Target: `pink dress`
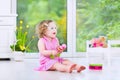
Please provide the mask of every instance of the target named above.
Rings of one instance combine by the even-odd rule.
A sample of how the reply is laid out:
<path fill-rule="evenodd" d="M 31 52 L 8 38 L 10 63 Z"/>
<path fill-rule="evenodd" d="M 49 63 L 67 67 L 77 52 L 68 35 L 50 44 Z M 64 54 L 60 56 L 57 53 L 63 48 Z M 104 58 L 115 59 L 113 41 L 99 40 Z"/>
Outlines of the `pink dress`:
<path fill-rule="evenodd" d="M 45 71 L 49 69 L 57 62 L 62 63 L 63 59 L 59 57 L 54 57 L 56 58 L 52 59 L 48 56 L 45 56 L 40 53 L 40 66 L 35 70 L 40 71 Z M 57 45 L 58 47 L 58 43 L 59 43 L 57 38 L 52 39 L 52 41 L 49 41 L 47 37 L 42 37 L 44 38 L 39 38 L 43 40 L 45 47 L 46 50 L 56 50 Z"/>

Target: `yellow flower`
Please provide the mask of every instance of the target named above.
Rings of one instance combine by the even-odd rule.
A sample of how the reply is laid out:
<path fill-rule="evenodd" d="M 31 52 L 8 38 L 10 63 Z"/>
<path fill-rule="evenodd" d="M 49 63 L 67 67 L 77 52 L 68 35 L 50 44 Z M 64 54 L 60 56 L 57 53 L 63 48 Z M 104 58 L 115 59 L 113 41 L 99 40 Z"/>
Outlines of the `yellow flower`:
<path fill-rule="evenodd" d="M 32 36 L 33 40 L 35 37 L 36 36 Z"/>
<path fill-rule="evenodd" d="M 20 29 L 22 29 L 22 26 L 20 26 Z"/>
<path fill-rule="evenodd" d="M 25 50 L 25 46 L 21 46 L 20 44 L 20 49 L 23 50 Z"/>
<path fill-rule="evenodd" d="M 29 28 L 29 25 L 26 25 L 26 28 Z"/>
<path fill-rule="evenodd" d="M 23 33 L 25 34 L 29 33 L 27 32 Z"/>
<path fill-rule="evenodd" d="M 22 22 L 24 21 L 20 20 L 20 24 L 24 23 Z"/>

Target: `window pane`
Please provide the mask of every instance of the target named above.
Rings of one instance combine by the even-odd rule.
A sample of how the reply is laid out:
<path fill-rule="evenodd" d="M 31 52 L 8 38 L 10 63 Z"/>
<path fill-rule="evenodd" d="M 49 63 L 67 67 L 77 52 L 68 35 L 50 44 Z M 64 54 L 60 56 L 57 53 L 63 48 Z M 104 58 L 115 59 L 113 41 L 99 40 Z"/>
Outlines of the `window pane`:
<path fill-rule="evenodd" d="M 76 25 L 77 30 L 76 33 L 77 33 L 76 36 L 76 44 L 77 50 L 75 51 L 79 52 L 83 52 L 86 51 L 86 40 L 89 40 L 94 37 L 98 37 L 98 36 L 102 35 L 107 37 L 107 39 L 120 39 L 120 33 L 119 35 L 120 29 L 120 21 L 119 23 L 120 17 L 120 13 L 119 15 L 120 9 L 120 1 L 118 0 L 76 0 L 76 22 L 77 20 Z"/>
<path fill-rule="evenodd" d="M 23 32 L 27 32 L 27 36 L 25 45 L 28 45 L 31 40 L 31 38 L 35 37 L 33 38 L 35 39 L 31 42 L 30 47 L 30 49 L 26 52 L 38 52 L 37 45 L 38 38 L 35 35 L 35 27 L 37 23 L 43 20 L 48 19 L 54 20 L 57 24 L 58 28 L 58 32 L 57 37 L 59 38 L 60 42 L 60 44 L 65 43 L 67 43 L 66 25 L 66 13 L 67 9 L 66 7 L 67 1 L 65 0 L 17 0 L 17 11 L 18 15 L 17 22 L 17 26 L 19 29 L 20 25 L 23 29 Z M 21 22 L 22 20 L 22 24 Z"/>

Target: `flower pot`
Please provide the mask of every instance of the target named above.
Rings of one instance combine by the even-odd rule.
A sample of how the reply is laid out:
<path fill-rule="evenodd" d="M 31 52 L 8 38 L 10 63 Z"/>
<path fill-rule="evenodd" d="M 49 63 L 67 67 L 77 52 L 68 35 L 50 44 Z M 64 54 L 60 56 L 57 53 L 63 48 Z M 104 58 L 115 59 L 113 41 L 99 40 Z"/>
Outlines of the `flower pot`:
<path fill-rule="evenodd" d="M 14 60 L 18 62 L 20 62 L 24 60 L 24 53 L 20 51 L 15 51 L 14 54 Z"/>

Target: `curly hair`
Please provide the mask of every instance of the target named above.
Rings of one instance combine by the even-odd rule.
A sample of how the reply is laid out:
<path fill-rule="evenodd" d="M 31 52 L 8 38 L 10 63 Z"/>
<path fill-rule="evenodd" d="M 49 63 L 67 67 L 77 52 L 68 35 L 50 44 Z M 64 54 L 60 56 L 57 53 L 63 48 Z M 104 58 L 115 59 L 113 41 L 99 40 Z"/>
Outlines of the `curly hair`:
<path fill-rule="evenodd" d="M 41 22 L 37 24 L 36 29 L 36 33 L 38 36 L 38 38 L 42 38 L 44 36 L 47 29 L 49 23 L 54 22 L 53 20 L 45 20 L 41 21 Z"/>

